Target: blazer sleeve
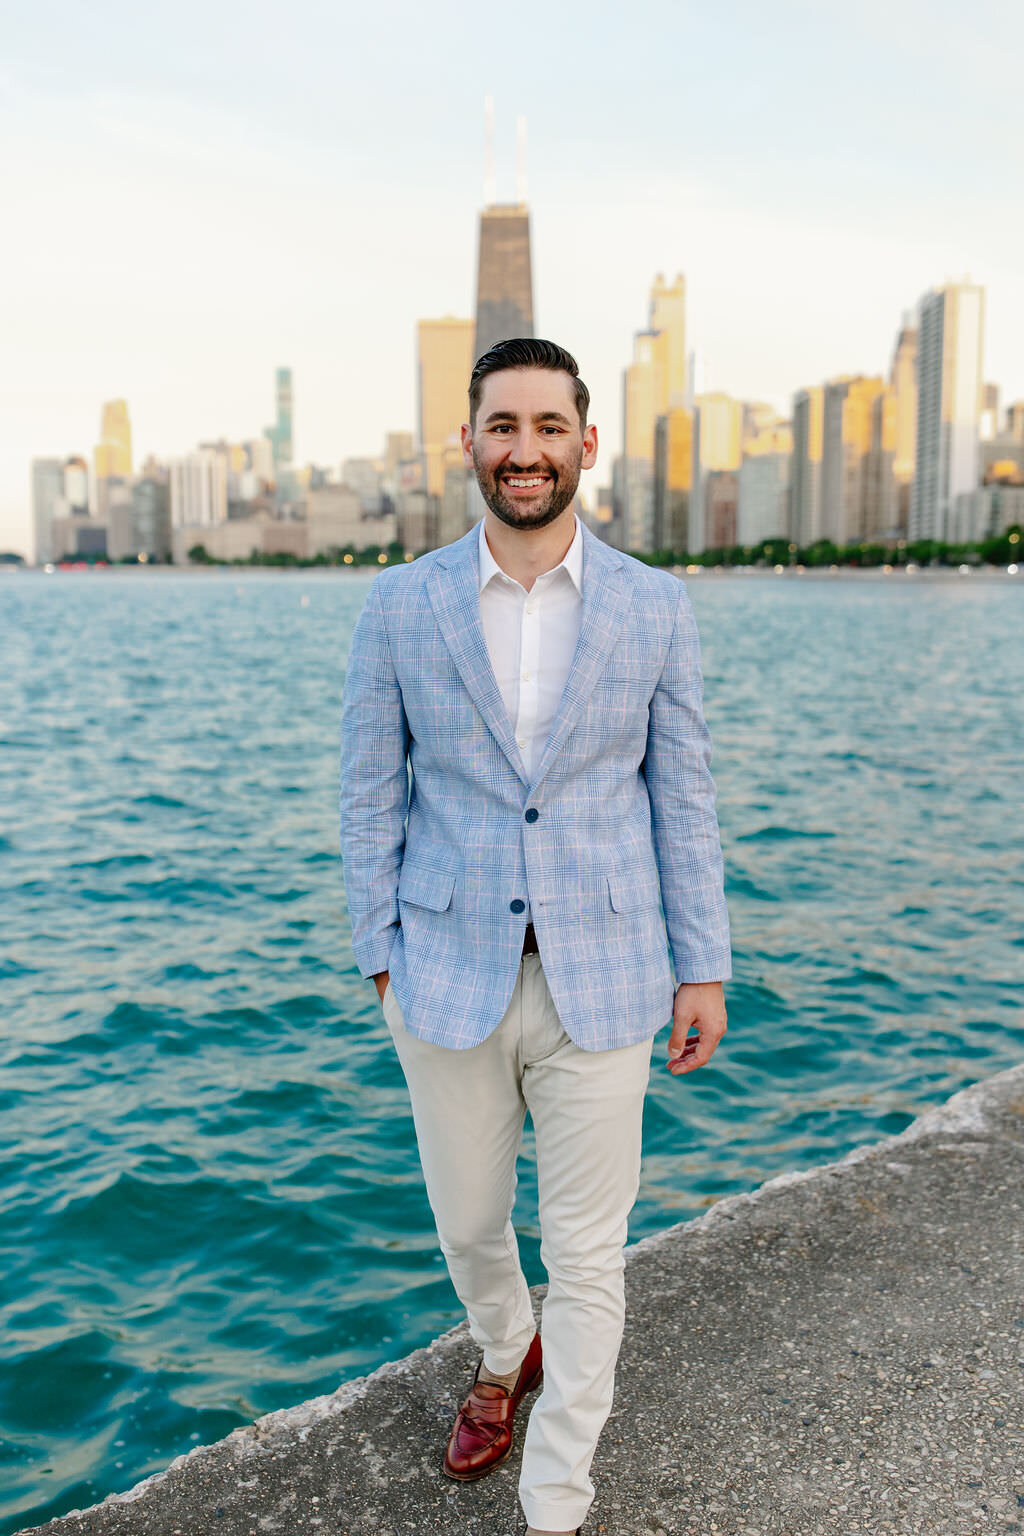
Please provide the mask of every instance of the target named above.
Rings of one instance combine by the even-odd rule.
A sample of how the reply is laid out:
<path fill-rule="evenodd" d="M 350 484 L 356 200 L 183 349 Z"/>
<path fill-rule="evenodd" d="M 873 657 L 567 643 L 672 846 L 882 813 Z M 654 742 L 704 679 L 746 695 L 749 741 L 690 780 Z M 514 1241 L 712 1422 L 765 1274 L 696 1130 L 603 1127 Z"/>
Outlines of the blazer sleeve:
<path fill-rule="evenodd" d="M 644 773 L 651 807 L 653 836 L 669 942 L 672 952 L 677 984 L 722 980 L 731 977 L 731 953 L 719 829 L 715 806 L 715 786 L 710 772 L 711 738 L 702 711 L 703 692 L 698 632 L 688 594 L 682 585 L 666 662 L 652 699 Z"/>
<path fill-rule="evenodd" d="M 399 924 L 398 885 L 404 847 L 409 794 L 408 766 L 409 729 L 385 627 L 379 584 L 375 580 L 353 633 L 345 680 L 341 732 L 340 797 L 340 836 L 354 956 L 362 976 L 369 977 L 389 968 L 389 958 Z"/>

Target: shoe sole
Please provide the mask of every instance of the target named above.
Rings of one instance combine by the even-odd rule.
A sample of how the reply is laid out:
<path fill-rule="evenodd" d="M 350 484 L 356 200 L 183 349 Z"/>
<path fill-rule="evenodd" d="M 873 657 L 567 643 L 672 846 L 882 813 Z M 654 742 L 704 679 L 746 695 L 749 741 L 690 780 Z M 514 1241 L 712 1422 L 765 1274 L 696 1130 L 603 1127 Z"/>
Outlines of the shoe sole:
<path fill-rule="evenodd" d="M 511 1439 L 508 1448 L 498 1458 L 479 1469 L 466 1472 L 457 1472 L 449 1468 L 446 1459 L 442 1464 L 442 1473 L 451 1480 L 462 1482 L 476 1481 L 489 1474 L 499 1466 L 510 1456 L 515 1443 Z M 543 1381 L 543 1371 L 542 1369 L 521 1394 L 520 1401 L 541 1386 Z"/>

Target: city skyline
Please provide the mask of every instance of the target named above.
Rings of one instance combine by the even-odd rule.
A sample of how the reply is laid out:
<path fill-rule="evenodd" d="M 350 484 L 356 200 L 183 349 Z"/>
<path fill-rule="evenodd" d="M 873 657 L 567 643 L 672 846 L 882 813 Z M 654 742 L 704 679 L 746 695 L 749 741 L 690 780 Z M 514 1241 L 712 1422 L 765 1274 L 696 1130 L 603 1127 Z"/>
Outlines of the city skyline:
<path fill-rule="evenodd" d="M 416 320 L 473 313 L 477 221 L 483 201 L 482 86 L 494 59 L 486 35 L 459 36 L 456 6 L 422 17 L 409 6 L 397 43 L 393 17 L 360 22 L 361 53 L 388 66 L 371 149 L 357 152 L 375 70 L 357 71 L 341 100 L 329 90 L 328 47 L 311 48 L 313 11 L 300 3 L 273 70 L 256 48 L 264 25 L 215 28 L 198 71 L 183 41 L 202 13 L 186 3 L 179 29 L 106 4 L 90 23 L 61 3 L 59 29 L 27 14 L 9 22 L 1 114 L 25 150 L 5 172 L 6 210 L 25 237 L 4 253 L 10 306 L 0 398 L 0 546 L 31 552 L 29 460 L 74 452 L 91 458 L 102 400 L 130 401 L 135 457 L 181 455 L 214 434 L 243 441 L 267 418 L 265 378 L 285 358 L 300 381 L 294 461 L 324 463 L 377 452 L 385 432 L 416 428 Z M 969 19 L 908 6 L 896 17 L 870 4 L 846 27 L 795 4 L 716 17 L 645 3 L 595 36 L 524 7 L 547 44 L 532 80 L 496 98 L 497 201 L 513 201 L 514 118 L 530 118 L 529 180 L 536 331 L 570 345 L 591 388 L 604 451 L 586 485 L 593 501 L 621 445 L 621 378 L 652 272 L 686 272 L 688 332 L 705 360 L 705 389 L 772 403 L 785 415 L 797 390 L 842 374 L 886 375 L 900 318 L 926 290 L 969 275 L 986 289 L 986 377 L 1000 383 L 1004 401 L 1024 398 L 1024 285 L 1014 236 L 1013 153 L 1021 112 L 1010 67 L 1024 23 L 983 6 Z M 429 40 L 445 17 L 454 29 L 445 57 Z M 814 66 L 843 52 L 842 78 Z"/>
<path fill-rule="evenodd" d="M 791 552 L 820 542 L 832 550 L 905 549 L 923 539 L 975 544 L 1018 528 L 1024 515 L 1024 401 L 1003 402 L 998 383 L 984 380 L 984 288 L 960 283 L 925 293 L 895 338 L 890 377 L 843 375 L 796 392 L 788 419 L 768 403 L 698 390 L 695 359 L 686 356 L 685 274 L 670 283 L 658 272 L 651 285 L 646 328 L 635 333 L 633 361 L 622 370 L 625 452 L 612 463 L 612 483 L 583 514 L 605 541 L 643 556 L 674 551 L 676 560 L 783 541 Z M 418 322 L 419 434 L 388 433 L 383 456 L 346 459 L 340 467 L 292 464 L 293 370 L 279 366 L 274 373 L 275 421 L 258 439 L 203 441 L 187 456 L 147 460 L 133 475 L 130 413 L 124 400 L 104 402 L 92 477 L 81 457 L 32 459 L 35 564 L 87 558 L 150 562 L 271 557 L 354 559 L 359 552 L 407 559 L 458 538 L 481 513 L 457 442 L 462 383 L 470 363 L 473 320 L 447 317 Z"/>

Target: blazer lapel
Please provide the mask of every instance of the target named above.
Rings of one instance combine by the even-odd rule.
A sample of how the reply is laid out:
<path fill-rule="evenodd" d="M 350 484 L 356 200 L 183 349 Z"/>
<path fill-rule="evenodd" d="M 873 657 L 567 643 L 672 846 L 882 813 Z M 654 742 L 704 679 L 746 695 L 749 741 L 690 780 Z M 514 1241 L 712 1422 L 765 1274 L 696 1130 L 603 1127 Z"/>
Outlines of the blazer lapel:
<path fill-rule="evenodd" d="M 427 580 L 428 597 L 443 638 L 462 679 L 479 712 L 523 784 L 529 786 L 529 781 L 490 660 L 480 617 L 477 545 L 479 525 L 446 549 L 436 560 Z"/>
<path fill-rule="evenodd" d="M 531 789 L 535 790 L 578 719 L 593 690 L 623 628 L 629 607 L 629 589 L 621 557 L 582 524 L 584 544 L 583 579 L 583 599 L 580 630 L 576 649 L 560 704 Z"/>

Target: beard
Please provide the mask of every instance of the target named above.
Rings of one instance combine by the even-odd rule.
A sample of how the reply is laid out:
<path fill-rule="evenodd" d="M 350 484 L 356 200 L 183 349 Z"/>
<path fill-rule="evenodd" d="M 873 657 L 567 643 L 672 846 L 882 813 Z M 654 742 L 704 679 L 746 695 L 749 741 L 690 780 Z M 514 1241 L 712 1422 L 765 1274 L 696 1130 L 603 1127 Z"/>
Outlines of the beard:
<path fill-rule="evenodd" d="M 482 465 L 474 450 L 473 459 L 477 480 L 487 508 L 506 525 L 521 530 L 533 530 L 548 526 L 570 506 L 576 494 L 581 472 L 583 451 L 581 446 L 572 463 L 566 465 L 561 475 L 549 467 L 529 469 L 503 469 L 497 477 Z M 504 477 L 525 478 L 541 472 L 550 478 L 545 493 L 533 501 L 528 507 L 505 495 L 501 485 Z"/>

